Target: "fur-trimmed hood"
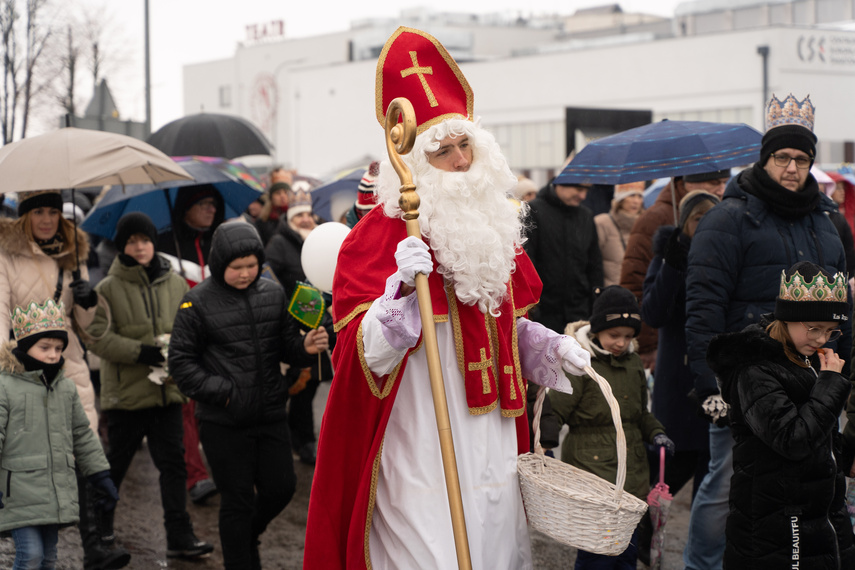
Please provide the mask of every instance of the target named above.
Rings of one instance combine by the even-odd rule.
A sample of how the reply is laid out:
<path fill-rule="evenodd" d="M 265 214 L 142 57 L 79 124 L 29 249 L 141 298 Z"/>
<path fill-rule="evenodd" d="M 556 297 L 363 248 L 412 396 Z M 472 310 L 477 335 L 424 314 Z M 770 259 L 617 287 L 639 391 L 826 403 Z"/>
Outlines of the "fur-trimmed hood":
<path fill-rule="evenodd" d="M 727 398 L 739 371 L 749 366 L 774 362 L 782 363 L 788 361 L 782 344 L 768 335 L 765 329 L 771 321 L 768 314 L 764 316 L 760 323 L 751 325 L 739 332 L 721 334 L 714 337 L 709 344 L 707 355 L 707 362 L 717 378 L 723 397 Z M 818 361 L 815 357 L 809 360 L 815 369 L 819 369 Z"/>
<path fill-rule="evenodd" d="M 595 357 L 608 357 L 613 355 L 594 343 L 590 333 L 591 326 L 589 321 L 577 321 L 566 325 L 564 334 L 573 337 L 587 351 Z M 621 357 L 631 354 L 637 351 L 638 344 L 636 339 L 633 339 L 627 351 Z"/>
<path fill-rule="evenodd" d="M 0 345 L 0 372 L 10 374 L 21 374 L 26 371 L 24 365 L 13 355 L 12 350 L 18 345 L 13 339 L 12 341 L 8 341 Z"/>
<path fill-rule="evenodd" d="M 26 236 L 15 219 L 7 218 L 0 218 L 0 249 L 13 256 L 33 257 L 37 255 L 45 255 L 37 245 Z M 81 264 L 85 264 L 89 254 L 89 242 L 86 233 L 78 228 L 77 233 L 77 251 L 76 256 L 74 244 L 64 244 L 62 253 L 54 258 L 59 266 L 64 270 L 74 271 L 78 266 L 78 258 Z"/>

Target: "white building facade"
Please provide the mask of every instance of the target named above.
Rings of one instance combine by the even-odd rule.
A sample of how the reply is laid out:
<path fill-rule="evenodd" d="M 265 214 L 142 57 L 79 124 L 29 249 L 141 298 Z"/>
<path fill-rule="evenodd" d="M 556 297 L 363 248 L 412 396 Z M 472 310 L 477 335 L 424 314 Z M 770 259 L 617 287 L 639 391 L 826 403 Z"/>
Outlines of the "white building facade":
<path fill-rule="evenodd" d="M 658 22 L 647 19 L 637 27 L 625 26 L 580 36 L 577 25 L 569 38 L 561 21 L 502 24 L 454 20 L 454 14 L 428 19 L 404 15 L 397 21 L 367 23 L 340 33 L 239 47 L 233 58 L 184 67 L 184 113 L 204 111 L 237 114 L 254 121 L 276 146 L 275 162 L 318 177 L 386 155 L 383 131 L 376 118 L 374 92 L 376 59 L 383 44 L 399 24 L 417 27 L 435 35 L 455 57 L 474 91 L 476 116 L 496 135 L 514 171 L 524 172 L 541 184 L 557 173 L 571 149 L 579 150 L 587 139 L 615 132 L 593 123 L 577 129 L 568 118 L 570 109 L 590 109 L 593 117 L 605 110 L 647 111 L 654 122 L 663 119 L 746 123 L 763 131 L 764 83 L 768 95 L 810 97 L 816 108 L 819 163 L 832 164 L 855 160 L 855 96 L 855 33 L 840 25 L 855 15 L 855 0 L 799 0 L 794 2 L 737 0 L 714 0 L 680 4 L 674 20 Z"/>

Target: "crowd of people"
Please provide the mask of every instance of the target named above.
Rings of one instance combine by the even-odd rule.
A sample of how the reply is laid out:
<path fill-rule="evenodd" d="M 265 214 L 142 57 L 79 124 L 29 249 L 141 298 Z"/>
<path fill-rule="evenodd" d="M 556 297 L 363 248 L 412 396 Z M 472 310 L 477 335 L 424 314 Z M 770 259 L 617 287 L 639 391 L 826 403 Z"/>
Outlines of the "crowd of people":
<path fill-rule="evenodd" d="M 455 504 L 465 513 L 466 554 L 474 568 L 532 569 L 529 533 L 515 459 L 532 448 L 534 427 L 562 461 L 613 483 L 617 480 L 616 432 L 608 401 L 587 370 L 606 378 L 619 405 L 627 452 L 626 491 L 643 501 L 660 474 L 660 449 L 668 456 L 664 480 L 674 494 L 693 480 L 691 517 L 683 561 L 686 569 L 803 567 L 821 569 L 855 568 L 855 539 L 844 498 L 847 477 L 855 474 L 855 424 L 838 429 L 850 395 L 851 309 L 855 192 L 843 177 L 822 191 L 810 170 L 815 160 L 814 108 L 809 99 L 771 99 L 758 160 L 737 173 L 715 169 L 673 177 L 646 210 L 644 180 L 604 189 L 583 182 L 537 184 L 512 172 L 495 139 L 474 115 L 474 92 L 443 45 L 424 32 L 401 28 L 388 40 L 377 67 L 378 122 L 395 97 L 408 97 L 417 113 L 413 150 L 401 157 L 420 195 L 415 232 L 397 168 L 388 159 L 370 166 L 359 183 L 358 198 L 342 219 L 351 229 L 338 255 L 329 311 L 311 328 L 288 312 L 289 301 L 307 278 L 300 259 L 304 242 L 319 223 L 310 196 L 285 169 L 271 171 L 266 191 L 235 220 L 225 220 L 224 198 L 213 184 L 184 187 L 177 194 L 169 230 L 161 233 L 145 212 L 129 212 L 118 221 L 113 238 L 94 244 L 74 223 L 59 188 L 18 194 L 17 217 L 0 218 L 0 312 L 10 319 L 0 330 L 0 530 L 10 534 L 16 547 L 15 568 L 54 568 L 59 527 L 78 524 L 86 570 L 124 568 L 132 559 L 114 530 L 114 512 L 122 507 L 122 483 L 144 438 L 159 477 L 168 558 L 201 559 L 216 548 L 196 536 L 187 506 L 220 493 L 220 546 L 226 569 L 260 569 L 262 534 L 296 492 L 295 459 L 314 467 L 304 553 L 304 568 L 455 568 L 461 555 Z M 643 515 L 624 551 L 615 557 L 579 549 L 575 569 L 629 569 L 650 561 L 651 519 Z M 434 386 L 439 361 L 451 439 L 438 438 Z M 316 438 L 312 401 L 322 381 L 332 381 L 320 435 Z M 532 426 L 530 403 L 538 385 L 548 391 L 540 426 Z M 457 474 L 456 487 L 446 480 L 449 445 Z M 412 78 L 416 58 L 431 77 Z"/>

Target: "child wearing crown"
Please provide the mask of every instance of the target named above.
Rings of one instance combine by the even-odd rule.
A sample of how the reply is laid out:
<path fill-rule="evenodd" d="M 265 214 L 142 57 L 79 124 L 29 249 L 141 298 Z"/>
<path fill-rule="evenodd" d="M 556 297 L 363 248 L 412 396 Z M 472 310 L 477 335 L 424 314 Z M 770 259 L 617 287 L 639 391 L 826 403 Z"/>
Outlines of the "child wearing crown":
<path fill-rule="evenodd" d="M 0 532 L 10 533 L 15 543 L 16 555 L 13 569 L 52 569 L 56 566 L 58 530 L 79 520 L 75 461 L 89 481 L 101 494 L 95 505 L 105 512 L 114 509 L 119 496 L 109 474 L 109 466 L 100 443 L 92 430 L 74 384 L 64 374 L 62 353 L 68 344 L 63 305 L 48 299 L 43 305 L 32 302 L 26 307 L 16 307 L 11 315 L 15 341 L 0 345 L 0 485 Z"/>
<path fill-rule="evenodd" d="M 774 312 L 740 332 L 719 335 L 710 342 L 707 359 L 720 384 L 722 397 L 730 406 L 730 428 L 735 441 L 724 559 L 725 568 L 800 568 L 822 569 L 853 568 L 853 560 L 841 559 L 840 551 L 851 551 L 852 531 L 843 503 L 843 476 L 837 465 L 839 446 L 838 419 L 850 393 L 850 381 L 840 373 L 845 362 L 824 345 L 840 336 L 839 324 L 848 320 L 846 275 L 829 273 L 811 262 L 800 262 L 783 272 Z"/>

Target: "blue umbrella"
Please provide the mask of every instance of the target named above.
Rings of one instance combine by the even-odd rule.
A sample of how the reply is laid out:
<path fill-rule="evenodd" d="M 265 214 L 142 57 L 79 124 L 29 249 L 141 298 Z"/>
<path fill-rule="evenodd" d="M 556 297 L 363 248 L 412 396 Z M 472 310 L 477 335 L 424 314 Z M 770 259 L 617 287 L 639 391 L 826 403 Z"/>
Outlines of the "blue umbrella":
<path fill-rule="evenodd" d="M 720 170 L 748 164 L 758 160 L 762 134 L 746 124 L 715 123 L 692 121 L 671 121 L 665 120 L 632 129 L 593 141 L 582 149 L 554 180 L 555 184 L 616 184 Z"/>
<path fill-rule="evenodd" d="M 311 191 L 312 211 L 326 221 L 339 221 L 333 218 L 334 214 L 333 209 L 338 210 L 345 206 L 352 206 L 356 201 L 358 194 L 358 186 L 366 171 L 367 167 L 346 170 L 336 175 L 332 180 L 317 187 Z M 334 213 L 339 215 L 343 212 L 337 211 Z"/>
<path fill-rule="evenodd" d="M 172 226 L 171 211 L 175 203 L 179 188 L 207 184 L 214 185 L 222 196 L 225 204 L 225 219 L 237 217 L 262 194 L 262 186 L 249 174 L 247 169 L 238 163 L 220 158 L 194 156 L 176 158 L 175 162 L 187 171 L 195 179 L 161 184 L 148 184 L 116 186 L 110 189 L 87 215 L 80 227 L 87 232 L 110 239 L 114 237 L 117 222 L 126 213 L 138 211 L 146 214 L 151 218 L 159 233 L 165 231 Z"/>

